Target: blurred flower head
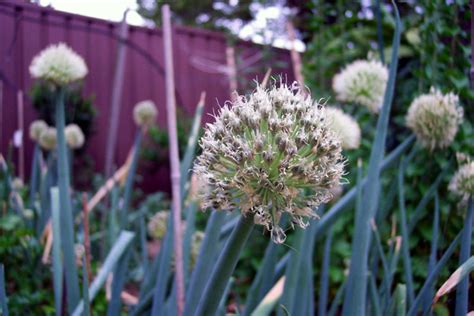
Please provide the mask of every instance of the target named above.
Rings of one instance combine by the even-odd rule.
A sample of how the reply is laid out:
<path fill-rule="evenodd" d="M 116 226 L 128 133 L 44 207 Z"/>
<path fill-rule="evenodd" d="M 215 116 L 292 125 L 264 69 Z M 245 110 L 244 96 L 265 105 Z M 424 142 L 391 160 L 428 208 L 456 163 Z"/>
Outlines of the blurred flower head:
<path fill-rule="evenodd" d="M 340 139 L 343 149 L 357 149 L 360 144 L 361 135 L 361 131 L 359 126 L 356 120 L 351 117 L 350 115 L 346 114 L 341 110 L 337 108 L 331 107 L 326 107 L 326 111 L 327 119 L 329 126 Z"/>
<path fill-rule="evenodd" d="M 157 239 L 161 239 L 165 235 L 167 227 L 167 224 L 169 216 L 169 212 L 165 211 L 159 211 L 149 220 L 147 228 L 148 228 L 148 233 L 152 238 Z"/>
<path fill-rule="evenodd" d="M 25 218 L 28 219 L 33 219 L 35 214 L 34 213 L 32 209 L 24 209 L 23 213 L 22 213 Z"/>
<path fill-rule="evenodd" d="M 30 138 L 34 141 L 38 141 L 42 132 L 46 129 L 48 128 L 48 126 L 46 122 L 42 120 L 35 120 L 30 124 L 29 131 Z"/>
<path fill-rule="evenodd" d="M 49 151 L 54 149 L 56 147 L 57 139 L 57 133 L 56 128 L 52 127 L 47 127 L 41 134 L 39 139 L 39 143 L 42 148 Z"/>
<path fill-rule="evenodd" d="M 459 196 L 464 200 L 467 200 L 470 196 L 474 198 L 474 161 L 468 161 L 460 166 L 455 174 L 451 180 L 449 186 L 449 190 L 455 194 Z"/>
<path fill-rule="evenodd" d="M 153 101 L 149 100 L 145 100 L 140 102 L 135 105 L 133 113 L 135 122 L 138 126 L 143 127 L 148 127 L 152 125 L 155 121 L 158 114 L 158 111 Z"/>
<path fill-rule="evenodd" d="M 15 178 L 14 178 L 11 184 L 12 188 L 13 189 L 17 191 L 21 190 L 24 186 L 24 183 L 22 179 L 17 177 Z"/>
<path fill-rule="evenodd" d="M 268 90 L 258 86 L 256 91 L 247 97 L 239 97 L 232 103 L 221 108 L 213 124 L 208 124 L 204 135 L 200 142 L 202 153 L 196 160 L 193 171 L 210 187 L 202 198 L 206 207 L 212 207 L 218 210 L 240 209 L 243 216 L 252 215 L 256 224 L 264 225 L 271 233 L 273 241 L 281 244 L 287 236 L 278 224 L 283 213 L 289 214 L 292 223 L 304 228 L 309 224 L 304 219 L 317 217 L 313 209 L 331 199 L 330 189 L 339 184 L 344 165 L 340 140 L 328 126 L 324 107 L 320 104 L 314 104 L 310 97 L 305 95 L 297 83 L 290 86 L 282 83 L 277 87 L 274 83 Z"/>
<path fill-rule="evenodd" d="M 76 263 L 78 266 L 82 266 L 83 261 L 83 257 L 85 254 L 85 248 L 83 244 L 80 244 L 78 243 L 74 245 L 74 251 L 75 255 Z"/>
<path fill-rule="evenodd" d="M 449 146 L 454 139 L 459 127 L 463 119 L 463 109 L 459 104 L 459 99 L 457 95 L 450 93 L 444 95 L 438 90 L 431 88 L 430 93 L 421 95 L 414 99 L 409 108 L 406 117 L 407 126 L 414 132 L 418 140 L 423 146 L 432 150 L 436 148 L 444 148 Z"/>
<path fill-rule="evenodd" d="M 59 44 L 49 46 L 37 54 L 32 61 L 29 68 L 30 73 L 33 78 L 42 79 L 57 85 L 62 86 L 82 79 L 87 75 L 88 71 L 87 67 L 82 57 L 72 50 L 70 47 L 63 43 L 57 43 Z"/>
<path fill-rule="evenodd" d="M 334 76 L 332 85 L 338 100 L 345 102 L 353 102 L 367 107 L 372 113 L 378 113 L 382 105 L 388 79 L 388 69 L 381 62 L 374 60 L 357 60 L 347 66 Z"/>
<path fill-rule="evenodd" d="M 78 125 L 74 124 L 69 124 L 69 125 L 65 127 L 65 135 L 66 141 L 69 147 L 73 149 L 77 149 L 82 147 L 83 146 L 85 141 L 85 137 L 81 129 Z"/>
<path fill-rule="evenodd" d="M 204 232 L 200 231 L 196 231 L 192 236 L 191 245 L 191 259 L 190 266 L 192 269 L 195 265 L 197 261 L 201 247 L 203 241 L 205 236 Z"/>

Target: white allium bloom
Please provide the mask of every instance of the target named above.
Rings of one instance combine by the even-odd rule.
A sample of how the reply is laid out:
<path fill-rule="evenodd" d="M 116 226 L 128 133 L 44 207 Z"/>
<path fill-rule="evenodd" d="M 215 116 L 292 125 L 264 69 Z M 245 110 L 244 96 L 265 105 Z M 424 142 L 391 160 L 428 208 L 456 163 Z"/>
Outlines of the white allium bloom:
<path fill-rule="evenodd" d="M 454 139 L 459 127 L 463 119 L 463 109 L 459 104 L 459 99 L 457 95 L 450 93 L 444 95 L 438 90 L 431 88 L 430 93 L 421 95 L 412 102 L 408 110 L 406 117 L 407 126 L 414 132 L 418 140 L 423 146 L 432 150 L 436 148 L 444 148 L 449 146 Z"/>
<path fill-rule="evenodd" d="M 38 141 L 41 134 L 44 130 L 48 128 L 48 126 L 46 122 L 42 120 L 35 120 L 30 124 L 29 131 L 30 138 L 34 141 Z"/>
<path fill-rule="evenodd" d="M 30 73 L 33 78 L 42 79 L 61 86 L 83 79 L 87 75 L 88 71 L 87 67 L 82 57 L 75 52 L 64 43 L 57 43 L 59 44 L 49 46 L 34 57 L 29 68 Z"/>
<path fill-rule="evenodd" d="M 274 83 L 268 90 L 258 86 L 254 93 L 247 97 L 238 97 L 231 105 L 227 104 L 222 107 L 213 124 L 208 124 L 205 133 L 200 142 L 202 153 L 196 160 L 194 171 L 210 188 L 202 198 L 206 207 L 212 207 L 218 210 L 240 209 L 243 216 L 253 215 L 254 222 L 263 226 L 271 232 L 272 238 L 276 243 L 282 243 L 286 237 L 283 229 L 278 224 L 283 213 L 289 214 L 292 223 L 304 228 L 308 225 L 305 219 L 317 217 L 313 210 L 322 203 L 328 202 L 331 198 L 330 189 L 339 184 L 343 172 L 344 162 L 341 153 L 341 142 L 328 125 L 324 107 L 320 104 L 314 104 L 310 97 L 305 95 L 296 82 L 290 87 L 282 83 L 278 88 Z"/>
<path fill-rule="evenodd" d="M 81 129 L 78 125 L 74 124 L 69 124 L 69 125 L 65 127 L 65 135 L 66 141 L 69 147 L 73 149 L 77 149 L 83 146 L 85 141 L 85 137 Z"/>
<path fill-rule="evenodd" d="M 371 112 L 378 113 L 382 105 L 388 79 L 388 69 L 381 62 L 374 60 L 357 60 L 348 65 L 333 78 L 333 89 L 336 93 L 336 98 L 341 101 L 346 102 L 352 102 L 366 106 Z"/>
<path fill-rule="evenodd" d="M 48 150 L 52 150 L 56 147 L 57 141 L 57 133 L 56 128 L 52 127 L 49 127 L 43 131 L 40 136 L 39 141 L 40 146 L 44 149 L 50 151 Z"/>
<path fill-rule="evenodd" d="M 165 235 L 167 228 L 167 224 L 169 216 L 169 212 L 165 211 L 159 211 L 150 219 L 147 226 L 148 232 L 148 233 L 152 238 L 157 239 L 161 239 Z"/>
<path fill-rule="evenodd" d="M 24 187 L 24 183 L 22 179 L 17 177 L 13 179 L 12 184 L 11 184 L 13 189 L 17 191 L 22 189 Z"/>
<path fill-rule="evenodd" d="M 158 114 L 158 111 L 153 101 L 149 100 L 145 100 L 140 102 L 135 105 L 133 113 L 134 117 L 134 120 L 137 125 L 143 127 L 148 127 L 154 123 Z"/>
<path fill-rule="evenodd" d="M 460 196 L 466 201 L 469 197 L 469 196 L 474 197 L 474 161 L 468 161 L 468 162 L 460 166 L 458 170 L 453 177 L 450 182 L 449 186 L 449 190 L 456 194 Z"/>
<path fill-rule="evenodd" d="M 342 149 L 356 149 L 360 146 L 361 132 L 359 125 L 356 120 L 349 115 L 345 113 L 341 110 L 337 108 L 333 107 L 326 107 L 326 111 L 327 119 L 329 126 L 337 135 L 340 139 L 342 144 Z"/>

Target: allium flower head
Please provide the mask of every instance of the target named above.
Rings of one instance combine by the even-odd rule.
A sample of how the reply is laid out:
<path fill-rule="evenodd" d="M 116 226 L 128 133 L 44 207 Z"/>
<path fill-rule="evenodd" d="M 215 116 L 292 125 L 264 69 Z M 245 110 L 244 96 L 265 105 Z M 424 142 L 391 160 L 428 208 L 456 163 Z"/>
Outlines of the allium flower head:
<path fill-rule="evenodd" d="M 81 129 L 78 125 L 74 124 L 69 124 L 69 125 L 65 127 L 65 136 L 67 144 L 73 149 L 77 149 L 83 146 L 83 145 L 85 141 L 85 137 Z"/>
<path fill-rule="evenodd" d="M 40 136 L 39 141 L 40 146 L 44 149 L 50 151 L 48 150 L 52 150 L 56 147 L 57 139 L 57 133 L 56 128 L 50 127 L 49 127 L 43 131 Z"/>
<path fill-rule="evenodd" d="M 303 228 L 307 226 L 306 218 L 316 217 L 312 209 L 331 199 L 330 189 L 339 183 L 344 167 L 340 141 L 328 126 L 324 107 L 320 104 L 314 104 L 310 97 L 305 95 L 299 86 L 295 83 L 290 87 L 283 83 L 278 87 L 274 84 L 268 91 L 258 86 L 255 92 L 248 97 L 239 97 L 233 103 L 222 106 L 213 124 L 208 124 L 204 135 L 200 142 L 202 153 L 197 159 L 193 170 L 210 188 L 202 198 L 206 207 L 212 207 L 218 210 L 240 209 L 243 215 L 253 215 L 255 223 L 265 226 L 271 233 L 273 240 L 278 243 L 284 242 L 286 235 L 278 223 L 283 213 L 289 214 L 293 223 Z"/>
<path fill-rule="evenodd" d="M 384 96 L 388 79 L 388 69 L 381 62 L 374 60 L 357 60 L 348 65 L 333 78 L 333 89 L 336 93 L 336 98 L 341 101 L 358 103 L 367 107 L 372 112 L 376 113 L 380 111 Z"/>
<path fill-rule="evenodd" d="M 42 132 L 46 129 L 48 128 L 48 126 L 46 122 L 42 120 L 35 120 L 30 124 L 29 131 L 30 138 L 34 141 L 38 141 Z"/>
<path fill-rule="evenodd" d="M 432 150 L 436 148 L 444 148 L 450 145 L 454 139 L 459 127 L 463 119 L 463 109 L 459 104 L 459 99 L 457 95 L 450 93 L 444 95 L 438 90 L 431 88 L 430 93 L 421 95 L 413 100 L 408 110 L 406 117 L 407 126 L 414 132 L 418 140 L 423 146 Z"/>
<path fill-rule="evenodd" d="M 468 162 L 460 166 L 458 170 L 453 177 L 450 182 L 449 186 L 449 190 L 456 194 L 460 196 L 466 201 L 470 196 L 474 197 L 474 161 L 468 161 Z"/>
<path fill-rule="evenodd" d="M 151 237 L 156 239 L 160 239 L 165 235 L 167 227 L 167 224 L 169 216 L 169 212 L 165 211 L 159 211 L 152 217 L 148 223 L 148 232 Z"/>
<path fill-rule="evenodd" d="M 49 46 L 34 57 L 29 68 L 30 73 L 33 78 L 43 79 L 59 86 L 66 85 L 72 82 L 83 79 L 87 75 L 88 71 L 87 67 L 82 57 L 75 52 L 63 42 L 58 44 Z"/>
<path fill-rule="evenodd" d="M 341 110 L 337 108 L 331 107 L 326 107 L 326 111 L 327 119 L 329 126 L 334 132 L 340 138 L 343 149 L 356 149 L 360 146 L 361 133 L 360 128 L 356 120 L 351 117 L 350 115 L 346 114 Z"/>
<path fill-rule="evenodd" d="M 17 177 L 12 181 L 12 188 L 17 191 L 21 190 L 24 186 L 24 183 L 22 179 Z"/>
<path fill-rule="evenodd" d="M 133 113 L 134 117 L 134 120 L 137 125 L 143 127 L 148 127 L 154 123 L 158 114 L 158 111 L 153 101 L 149 100 L 145 100 L 140 102 L 135 105 Z"/>

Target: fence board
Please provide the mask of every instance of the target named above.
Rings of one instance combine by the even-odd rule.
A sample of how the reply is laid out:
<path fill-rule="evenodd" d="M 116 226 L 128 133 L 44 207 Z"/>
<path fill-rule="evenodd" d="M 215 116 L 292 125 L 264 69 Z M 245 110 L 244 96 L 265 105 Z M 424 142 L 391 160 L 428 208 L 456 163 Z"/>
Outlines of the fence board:
<path fill-rule="evenodd" d="M 95 171 L 101 171 L 104 166 L 107 129 L 109 118 L 112 80 L 114 72 L 117 49 L 117 40 L 116 36 L 119 24 L 92 18 L 76 15 L 13 0 L 0 1 L 0 78 L 3 82 L 3 106 L 0 110 L 3 118 L 0 128 L 0 152 L 5 155 L 17 124 L 16 94 L 18 89 L 25 91 L 25 128 L 38 116 L 30 104 L 28 95 L 33 83 L 29 75 L 28 68 L 33 56 L 48 45 L 64 41 L 85 58 L 89 72 L 84 84 L 84 95 L 94 95 L 98 116 L 95 122 L 95 132 L 87 144 L 87 154 L 91 156 L 95 163 Z M 122 92 L 119 135 L 115 158 L 115 162 L 118 166 L 125 160 L 132 142 L 135 128 L 132 117 L 132 111 L 135 103 L 144 99 L 152 99 L 157 105 L 160 112 L 158 123 L 161 128 L 166 127 L 162 34 L 160 29 L 130 26 L 128 39 L 124 87 Z M 221 33 L 187 27 L 175 26 L 173 32 L 177 102 L 188 115 L 192 116 L 201 91 L 205 90 L 207 94 L 206 113 L 210 113 L 229 98 L 229 81 L 226 74 L 204 71 L 193 63 L 193 58 L 198 58 L 222 65 L 226 64 L 226 37 Z M 164 190 L 169 191 L 169 169 L 166 163 L 154 172 L 148 173 L 144 177 L 144 186 L 147 191 Z M 287 67 L 277 70 L 292 80 L 293 78 L 288 51 L 275 49 L 277 59 L 287 63 Z M 242 56 L 249 56 L 260 50 L 261 46 L 241 41 L 236 52 Z M 25 130 L 26 158 L 25 170 L 29 173 L 29 163 L 32 153 L 32 144 Z M 263 73 L 250 73 L 245 75 L 250 81 L 256 76 L 263 77 Z M 203 123 L 209 122 L 213 117 L 204 114 Z"/>

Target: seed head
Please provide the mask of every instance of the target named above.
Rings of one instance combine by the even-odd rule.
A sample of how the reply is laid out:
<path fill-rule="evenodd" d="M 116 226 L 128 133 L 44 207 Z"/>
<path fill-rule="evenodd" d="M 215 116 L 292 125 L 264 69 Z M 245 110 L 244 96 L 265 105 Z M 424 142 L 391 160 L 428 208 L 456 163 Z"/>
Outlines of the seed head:
<path fill-rule="evenodd" d="M 42 120 L 35 120 L 30 124 L 29 131 L 30 138 L 34 141 L 38 141 L 41 134 L 44 130 L 48 128 L 48 126 L 46 122 Z"/>
<path fill-rule="evenodd" d="M 274 83 L 268 90 L 258 87 L 255 92 L 248 97 L 239 97 L 232 103 L 228 103 L 221 108 L 214 123 L 207 125 L 205 133 L 200 143 L 203 153 L 198 157 L 194 166 L 194 171 L 210 188 L 202 197 L 206 207 L 212 207 L 218 210 L 240 209 L 243 215 L 253 215 L 255 223 L 262 225 L 271 232 L 272 238 L 276 243 L 282 243 L 286 236 L 279 224 L 283 212 L 289 214 L 293 224 L 305 228 L 308 224 L 304 219 L 317 217 L 313 209 L 331 198 L 330 189 L 339 184 L 344 165 L 340 140 L 328 126 L 324 106 L 315 103 L 301 91 L 301 87 L 294 83 L 290 87 L 282 83 L 277 87 Z M 240 121 L 238 125 L 231 124 L 236 120 Z"/>
<path fill-rule="evenodd" d="M 430 93 L 421 95 L 413 100 L 409 108 L 406 117 L 406 121 L 407 125 L 415 134 L 420 143 L 425 147 L 431 150 L 448 147 L 454 139 L 459 127 L 463 120 L 463 109 L 459 104 L 459 99 L 457 95 L 450 93 L 444 95 L 438 90 L 431 88 Z"/>
<path fill-rule="evenodd" d="M 48 151 L 52 150 L 56 147 L 57 139 L 57 133 L 56 128 L 52 127 L 49 127 L 43 131 L 40 136 L 39 141 L 40 146 L 44 149 Z"/>
<path fill-rule="evenodd" d="M 143 127 L 148 127 L 152 125 L 155 121 L 158 114 L 158 111 L 153 101 L 149 100 L 145 100 L 140 102 L 135 105 L 133 113 L 134 117 L 134 120 L 137 125 Z"/>
<path fill-rule="evenodd" d="M 333 90 L 335 91 L 337 99 L 344 102 L 353 102 L 367 107 L 372 113 L 378 113 L 382 104 L 388 79 L 388 69 L 381 62 L 374 60 L 357 60 L 347 66 L 333 78 Z"/>
<path fill-rule="evenodd" d="M 81 129 L 78 125 L 74 124 L 69 124 L 69 125 L 65 127 L 65 136 L 67 143 L 72 149 L 76 149 L 80 148 L 84 145 L 85 139 L 85 137 Z"/>
<path fill-rule="evenodd" d="M 344 149 L 356 149 L 360 146 L 361 133 L 360 128 L 356 120 L 349 115 L 344 113 L 343 111 L 337 108 L 331 107 L 327 107 L 326 110 L 327 119 L 329 126 L 333 131 L 337 135 L 341 141 L 342 147 Z"/>
<path fill-rule="evenodd" d="M 48 46 L 34 57 L 29 68 L 30 73 L 33 78 L 42 79 L 52 83 L 56 85 L 61 86 L 83 79 L 87 75 L 88 71 L 87 67 L 82 57 L 72 50 L 70 47 L 63 43 Z"/>

